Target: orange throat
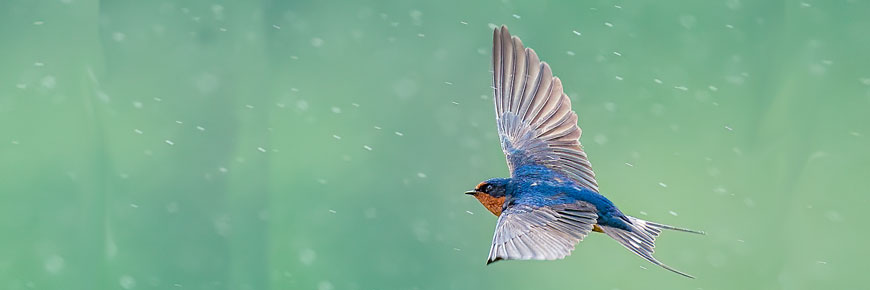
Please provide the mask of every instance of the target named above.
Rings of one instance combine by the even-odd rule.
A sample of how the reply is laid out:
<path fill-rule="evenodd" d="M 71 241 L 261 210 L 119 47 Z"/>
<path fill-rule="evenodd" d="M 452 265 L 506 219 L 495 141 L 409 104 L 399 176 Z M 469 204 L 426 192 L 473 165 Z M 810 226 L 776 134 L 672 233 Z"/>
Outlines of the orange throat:
<path fill-rule="evenodd" d="M 500 197 L 496 198 L 484 193 L 478 193 L 473 196 L 480 201 L 480 203 L 492 213 L 498 217 L 502 212 L 502 208 L 506 197 Z"/>

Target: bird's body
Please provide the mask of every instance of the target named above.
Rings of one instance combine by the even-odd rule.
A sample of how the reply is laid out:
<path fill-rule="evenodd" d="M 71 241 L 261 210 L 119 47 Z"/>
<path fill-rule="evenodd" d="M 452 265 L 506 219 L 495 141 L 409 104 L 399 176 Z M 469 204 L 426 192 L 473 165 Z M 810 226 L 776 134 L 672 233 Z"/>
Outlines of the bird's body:
<path fill-rule="evenodd" d="M 474 190 L 466 192 L 479 200 L 490 212 L 499 217 L 487 263 L 503 260 L 516 259 L 526 260 L 530 259 L 545 260 L 560 259 L 570 254 L 576 244 L 592 231 L 606 234 L 636 254 L 655 264 L 687 277 L 691 276 L 669 267 L 653 257 L 655 239 L 664 229 L 696 233 L 703 233 L 638 219 L 623 214 L 615 204 L 598 192 L 598 185 L 590 163 L 578 140 L 581 134 L 576 115 L 571 109 L 570 99 L 563 93 L 560 79 L 553 76 L 548 64 L 539 60 L 534 51 L 523 46 L 519 38 L 510 36 L 505 26 L 495 29 L 493 39 L 493 82 L 496 118 L 501 143 L 511 174 L 511 178 L 493 178 L 480 183 Z"/>
<path fill-rule="evenodd" d="M 604 196 L 594 191 L 579 186 L 569 179 L 554 171 L 543 166 L 527 165 L 517 169 L 511 178 L 503 179 L 506 189 L 504 202 L 510 207 L 512 202 L 520 201 L 533 206 L 551 206 L 561 204 L 569 204 L 577 202 L 584 202 L 593 206 L 596 210 L 598 217 L 595 225 L 608 226 L 628 230 L 627 218 L 611 201 Z M 496 210 L 504 209 L 504 204 L 497 204 Z"/>

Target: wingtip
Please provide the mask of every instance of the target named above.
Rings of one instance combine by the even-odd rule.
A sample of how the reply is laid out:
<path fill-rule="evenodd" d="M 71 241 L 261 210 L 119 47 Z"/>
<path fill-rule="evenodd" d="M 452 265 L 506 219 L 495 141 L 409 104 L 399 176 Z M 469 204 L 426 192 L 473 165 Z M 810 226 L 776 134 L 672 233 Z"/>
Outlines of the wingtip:
<path fill-rule="evenodd" d="M 503 37 L 506 36 L 509 40 L 511 37 L 511 35 L 506 25 L 502 25 L 500 26 L 495 28 L 494 31 L 495 34 L 501 36 L 499 37 Z"/>

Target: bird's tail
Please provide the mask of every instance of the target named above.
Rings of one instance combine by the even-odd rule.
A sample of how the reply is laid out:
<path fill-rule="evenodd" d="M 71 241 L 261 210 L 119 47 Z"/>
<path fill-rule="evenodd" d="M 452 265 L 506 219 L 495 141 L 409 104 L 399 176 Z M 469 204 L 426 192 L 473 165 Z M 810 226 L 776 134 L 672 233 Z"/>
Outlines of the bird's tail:
<path fill-rule="evenodd" d="M 601 226 L 602 231 L 631 251 L 652 263 L 683 276 L 690 278 L 695 278 L 690 275 L 670 267 L 654 258 L 653 256 L 655 245 L 655 240 L 659 235 L 663 229 L 692 233 L 699 234 L 706 234 L 704 232 L 671 226 L 643 220 L 633 217 L 627 216 L 628 220 L 632 223 L 628 226 L 633 230 L 629 232 L 625 230 L 613 227 Z"/>

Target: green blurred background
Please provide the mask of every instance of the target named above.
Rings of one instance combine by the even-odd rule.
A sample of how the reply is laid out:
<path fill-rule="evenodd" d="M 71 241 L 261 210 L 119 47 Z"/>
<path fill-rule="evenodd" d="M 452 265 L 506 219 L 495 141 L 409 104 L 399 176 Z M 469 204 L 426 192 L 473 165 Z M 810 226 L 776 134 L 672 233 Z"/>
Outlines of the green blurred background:
<path fill-rule="evenodd" d="M 866 1 L 506 1 L 177 1 L 1 0 L 0 5 L 0 289 L 821 289 L 857 289 L 866 287 L 868 171 L 870 160 L 870 4 Z M 658 259 L 699 277 L 692 281 L 650 265 L 603 235 L 591 235 L 565 261 L 513 261 L 484 266 L 496 218 L 463 193 L 484 179 L 508 174 L 496 137 L 490 83 L 491 28 L 504 23 L 550 63 L 571 97 L 585 133 L 581 139 L 597 172 L 602 191 L 630 215 L 709 232 L 707 237 L 668 232 L 659 240 Z"/>

